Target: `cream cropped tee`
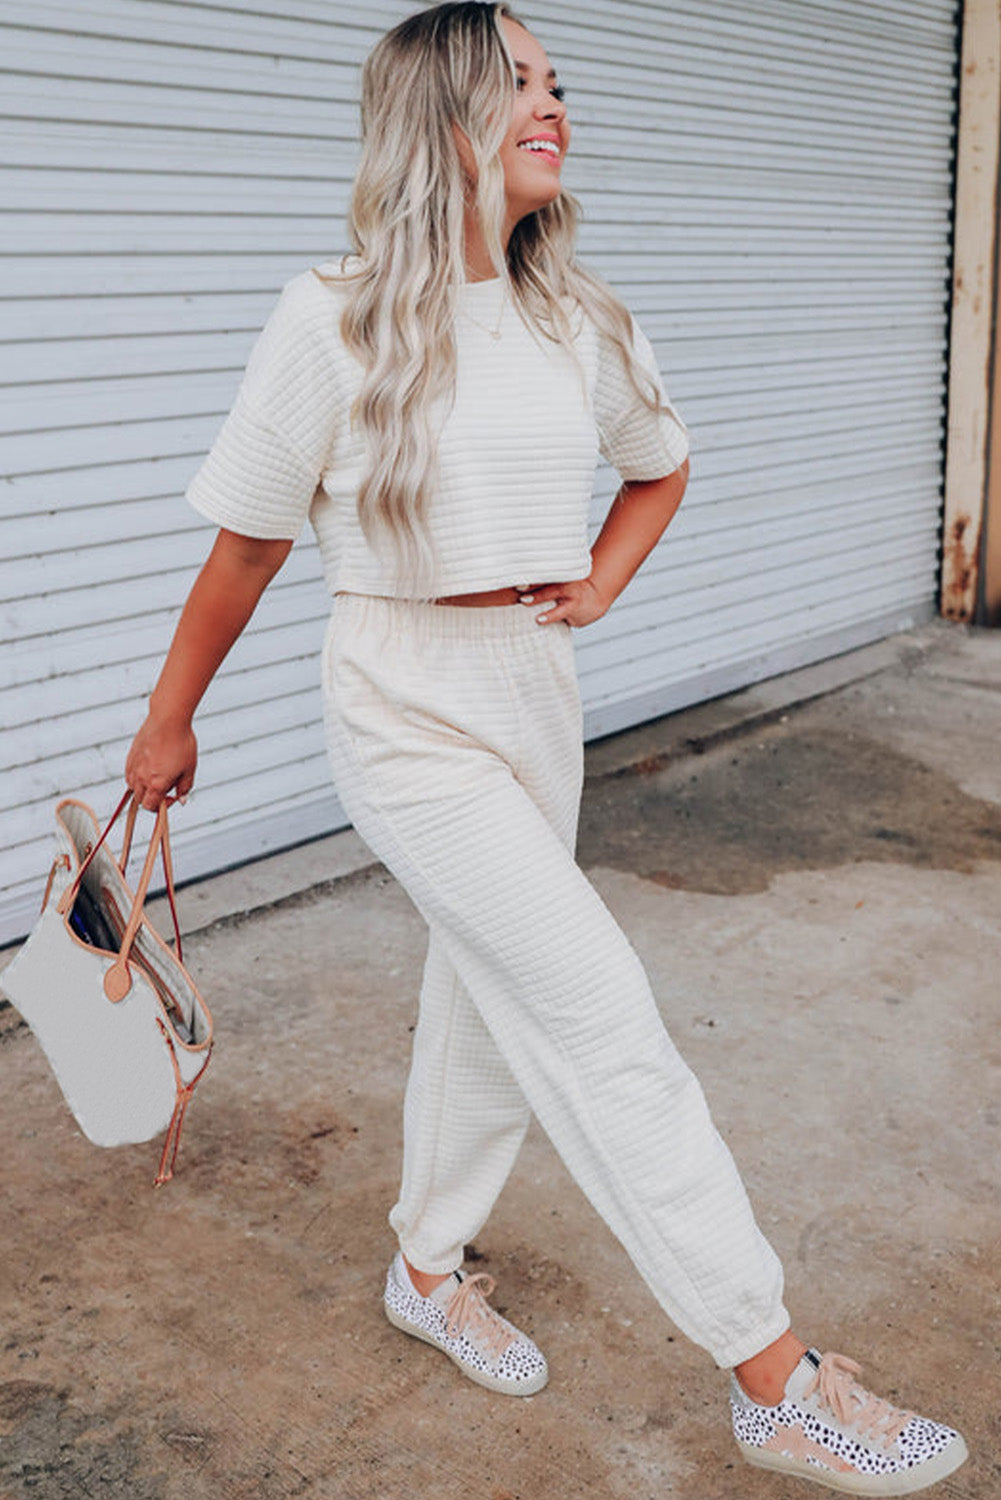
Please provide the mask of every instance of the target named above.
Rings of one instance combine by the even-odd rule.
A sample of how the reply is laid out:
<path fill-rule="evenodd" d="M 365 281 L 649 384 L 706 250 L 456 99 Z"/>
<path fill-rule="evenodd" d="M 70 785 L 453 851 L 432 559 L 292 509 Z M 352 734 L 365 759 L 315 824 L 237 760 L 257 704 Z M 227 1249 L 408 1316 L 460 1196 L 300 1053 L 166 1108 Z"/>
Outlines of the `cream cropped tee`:
<path fill-rule="evenodd" d="M 439 480 L 428 512 L 440 563 L 434 592 L 444 595 L 583 578 L 589 574 L 588 517 L 597 457 L 600 452 L 626 480 L 651 480 L 670 474 L 689 452 L 685 427 L 673 412 L 654 414 L 635 395 L 613 347 L 579 308 L 574 315 L 575 345 L 586 376 L 585 383 L 565 349 L 527 328 L 498 279 L 463 284 L 456 324 L 457 371 L 455 400 L 442 422 L 437 449 Z M 363 377 L 362 365 L 339 338 L 339 262 L 318 267 L 327 280 L 308 270 L 287 283 L 252 351 L 235 402 L 186 494 L 197 511 L 221 527 L 260 539 L 295 539 L 308 516 L 316 534 L 329 590 L 397 596 L 393 572 L 369 546 L 357 518 L 356 500 L 366 461 L 365 435 L 352 429 L 348 414 Z M 665 398 L 651 344 L 633 319 L 634 350 Z"/>

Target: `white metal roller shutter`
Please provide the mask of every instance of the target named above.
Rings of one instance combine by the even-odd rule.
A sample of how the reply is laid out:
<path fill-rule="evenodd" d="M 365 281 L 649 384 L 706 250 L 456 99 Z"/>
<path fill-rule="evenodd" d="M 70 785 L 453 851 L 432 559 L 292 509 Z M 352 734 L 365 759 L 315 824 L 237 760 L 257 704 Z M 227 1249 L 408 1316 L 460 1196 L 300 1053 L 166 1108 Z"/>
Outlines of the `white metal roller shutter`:
<path fill-rule="evenodd" d="M 245 358 L 281 284 L 308 264 L 345 249 L 344 222 L 357 153 L 359 66 L 379 34 L 409 11 L 405 3 L 346 7 L 306 0 L 226 5 L 129 0 L 21 5 L 1 0 L 5 223 L 0 320 L 4 348 L 2 574 L 4 669 L 0 689 L 0 821 L 0 941 L 22 934 L 33 919 L 51 844 L 51 806 L 57 794 L 80 794 L 102 811 L 113 805 L 127 747 L 211 531 L 179 498 L 231 403 Z M 345 824 L 327 772 L 320 720 L 317 653 L 329 604 L 311 537 L 303 538 L 212 686 L 199 715 L 201 758 L 197 796 L 176 820 L 179 870 L 189 878 Z"/>
<path fill-rule="evenodd" d="M 884 635 L 932 614 L 936 586 L 944 434 L 957 12 L 952 0 L 741 0 L 693 3 L 545 6 L 544 40 L 571 84 L 579 69 L 587 85 L 570 97 L 577 129 L 566 180 L 588 209 L 580 250 L 619 289 L 654 341 L 671 392 L 692 428 L 694 477 L 682 510 L 668 535 L 611 614 L 580 637 L 579 662 L 592 737 Z M 595 527 L 615 488 L 607 471 L 596 488 Z"/>
<path fill-rule="evenodd" d="M 951 3 L 908 3 L 560 4 L 539 0 L 529 14 L 566 82 L 576 132 L 567 180 L 587 208 L 581 254 L 616 285 L 657 346 L 672 391 L 694 430 L 696 477 L 676 526 L 611 615 L 578 640 L 591 733 L 606 731 L 893 628 L 927 609 L 934 587 L 942 433 L 955 22 Z M 24 6 L 0 0 L 4 81 L 3 249 L 0 336 L 4 344 L 2 579 L 0 941 L 22 934 L 34 916 L 55 795 L 73 793 L 109 807 L 128 745 L 184 595 L 211 534 L 178 498 L 230 404 L 242 364 L 279 285 L 309 262 L 339 252 L 356 153 L 358 67 L 378 35 L 415 5 L 332 6 L 325 0 L 255 0 L 238 4 L 128 0 Z M 311 543 L 301 542 L 213 686 L 200 715 L 200 792 L 179 821 L 179 865 L 191 877 L 343 823 L 328 781 L 319 722 L 316 656 L 327 605 Z M 596 522 L 614 488 L 605 471 L 596 490 Z"/>

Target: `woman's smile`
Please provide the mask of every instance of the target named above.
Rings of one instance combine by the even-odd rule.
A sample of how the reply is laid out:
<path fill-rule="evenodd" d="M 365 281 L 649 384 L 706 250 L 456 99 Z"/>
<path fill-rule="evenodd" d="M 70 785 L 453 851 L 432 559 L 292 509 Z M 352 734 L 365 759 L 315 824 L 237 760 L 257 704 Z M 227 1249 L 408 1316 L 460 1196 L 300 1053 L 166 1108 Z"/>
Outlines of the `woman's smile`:
<path fill-rule="evenodd" d="M 562 157 L 561 141 L 557 134 L 545 134 L 531 137 L 519 143 L 519 148 L 539 157 L 551 165 L 560 166 Z"/>
<path fill-rule="evenodd" d="M 562 88 L 557 84 L 555 71 L 544 48 L 527 29 L 504 16 L 502 23 L 517 71 L 517 86 L 508 133 L 500 150 L 510 215 L 514 222 L 553 201 L 560 193 L 560 172 L 570 139 L 570 127 Z"/>

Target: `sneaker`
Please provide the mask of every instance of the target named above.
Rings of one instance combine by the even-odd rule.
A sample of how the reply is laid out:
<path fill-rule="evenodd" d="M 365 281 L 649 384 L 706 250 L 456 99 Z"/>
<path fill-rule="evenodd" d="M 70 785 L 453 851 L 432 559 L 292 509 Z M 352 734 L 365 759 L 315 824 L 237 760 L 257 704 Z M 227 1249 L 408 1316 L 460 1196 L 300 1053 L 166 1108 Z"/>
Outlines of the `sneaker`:
<path fill-rule="evenodd" d="M 731 1403 L 735 1438 L 744 1457 L 753 1465 L 796 1475 L 851 1495 L 896 1496 L 917 1492 L 953 1473 L 968 1457 L 964 1440 L 955 1430 L 901 1409 L 863 1389 L 855 1380 L 861 1368 L 843 1355 L 806 1351 L 787 1382 L 783 1400 L 775 1406 L 757 1404 L 745 1393 L 735 1376 L 731 1376 Z"/>
<path fill-rule="evenodd" d="M 549 1380 L 546 1359 L 534 1343 L 486 1302 L 496 1284 L 487 1273 L 454 1272 L 426 1297 L 416 1292 L 401 1253 L 397 1253 L 389 1267 L 384 1300 L 385 1315 L 394 1326 L 442 1350 L 473 1381 L 499 1393 L 528 1396 L 542 1389 Z"/>

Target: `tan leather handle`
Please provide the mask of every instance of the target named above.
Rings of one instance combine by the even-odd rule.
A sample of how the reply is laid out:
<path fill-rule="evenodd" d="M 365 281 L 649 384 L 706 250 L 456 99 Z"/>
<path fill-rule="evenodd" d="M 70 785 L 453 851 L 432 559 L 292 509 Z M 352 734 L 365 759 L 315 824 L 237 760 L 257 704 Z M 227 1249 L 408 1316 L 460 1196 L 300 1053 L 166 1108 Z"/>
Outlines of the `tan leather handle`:
<path fill-rule="evenodd" d="M 63 915 L 72 908 L 83 877 L 100 848 L 104 843 L 130 797 L 134 798 L 131 790 L 127 789 L 97 841 L 82 862 L 75 878 L 67 887 L 60 898 L 57 909 Z"/>
<path fill-rule="evenodd" d="M 110 1000 L 119 1001 L 129 993 L 132 983 L 127 963 L 135 937 L 143 917 L 143 909 L 157 855 L 161 856 L 167 896 L 172 917 L 176 942 L 175 950 L 178 961 L 183 962 L 181 936 L 175 898 L 173 869 L 167 817 L 167 798 L 159 806 L 131 911 L 116 958 L 106 974 L 104 984 L 105 992 Z M 63 915 L 71 909 L 85 873 L 130 799 L 119 867 L 124 879 L 126 865 L 130 854 L 136 819 L 140 804 L 137 796 L 127 789 L 97 841 L 82 863 L 76 876 L 63 893 L 57 908 Z"/>
<path fill-rule="evenodd" d="M 181 937 L 175 899 L 175 891 L 169 833 L 169 824 L 165 814 L 162 833 L 161 851 L 166 892 L 171 913 L 175 937 L 175 949 L 178 960 L 183 962 Z M 133 796 L 127 813 L 121 854 L 119 858 L 119 866 L 124 879 L 131 851 L 136 819 L 140 804 L 138 797 Z M 166 810 L 175 798 L 165 798 L 161 805 Z"/>
<path fill-rule="evenodd" d="M 118 862 L 124 878 L 130 856 L 139 803 L 138 797 L 134 795 L 129 805 L 124 831 L 122 848 Z"/>
<path fill-rule="evenodd" d="M 121 1001 L 130 991 L 132 982 L 128 961 L 136 934 L 143 918 L 143 909 L 157 855 L 163 848 L 166 835 L 167 805 L 161 801 L 156 814 L 156 821 L 144 861 L 131 912 L 121 942 L 119 951 L 104 977 L 104 988 L 107 998 L 114 1002 Z M 167 862 L 165 858 L 164 863 L 166 877 Z"/>

